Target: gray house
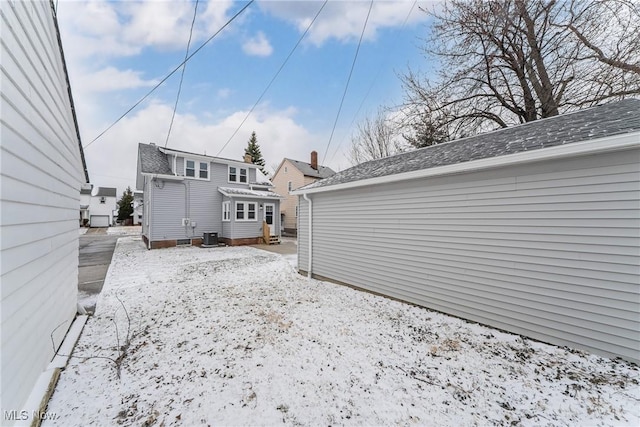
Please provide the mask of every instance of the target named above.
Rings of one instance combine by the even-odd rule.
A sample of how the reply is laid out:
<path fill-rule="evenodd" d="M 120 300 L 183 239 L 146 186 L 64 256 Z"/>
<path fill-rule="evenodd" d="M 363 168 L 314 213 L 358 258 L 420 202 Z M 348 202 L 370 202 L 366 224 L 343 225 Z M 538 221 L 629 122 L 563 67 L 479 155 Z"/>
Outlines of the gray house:
<path fill-rule="evenodd" d="M 280 230 L 280 196 L 272 191 L 272 184 L 258 172 L 256 166 L 249 162 L 243 162 L 159 147 L 154 144 L 139 144 L 136 188 L 143 193 L 143 211 L 142 232 L 143 238 L 149 249 L 183 245 L 201 245 L 205 233 L 217 233 L 218 239 L 230 245 L 256 244 L 264 241 L 279 242 Z"/>
<path fill-rule="evenodd" d="M 640 362 L 640 100 L 627 100 L 476 136 L 364 163 L 293 192 L 299 195 L 298 265 L 302 273 L 357 287 L 551 343 L 575 347 Z"/>

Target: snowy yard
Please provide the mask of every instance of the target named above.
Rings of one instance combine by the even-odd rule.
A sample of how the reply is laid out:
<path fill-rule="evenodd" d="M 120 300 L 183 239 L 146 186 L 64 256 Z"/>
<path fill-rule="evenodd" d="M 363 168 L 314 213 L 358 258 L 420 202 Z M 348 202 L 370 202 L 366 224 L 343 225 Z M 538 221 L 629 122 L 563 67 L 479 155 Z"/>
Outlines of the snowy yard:
<path fill-rule="evenodd" d="M 295 273 L 284 257 L 248 247 L 205 249 L 190 247 L 146 251 L 139 237 L 120 238 L 95 315 L 89 320 L 67 368 L 62 375 L 47 410 L 61 417 L 44 425 L 268 425 L 281 424 L 324 425 L 335 424 L 364 425 L 638 425 L 640 418 L 640 371 L 631 364 L 547 345 L 341 286 L 307 279 Z"/>

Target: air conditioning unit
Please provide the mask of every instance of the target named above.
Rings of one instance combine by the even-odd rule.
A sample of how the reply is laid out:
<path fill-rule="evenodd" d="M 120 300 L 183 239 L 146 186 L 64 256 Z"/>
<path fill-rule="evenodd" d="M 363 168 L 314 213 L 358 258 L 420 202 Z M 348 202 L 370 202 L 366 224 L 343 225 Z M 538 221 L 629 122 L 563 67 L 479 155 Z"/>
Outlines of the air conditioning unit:
<path fill-rule="evenodd" d="M 213 232 L 209 232 L 207 233 L 203 233 L 203 244 L 206 246 L 217 246 L 218 244 L 218 233 Z"/>

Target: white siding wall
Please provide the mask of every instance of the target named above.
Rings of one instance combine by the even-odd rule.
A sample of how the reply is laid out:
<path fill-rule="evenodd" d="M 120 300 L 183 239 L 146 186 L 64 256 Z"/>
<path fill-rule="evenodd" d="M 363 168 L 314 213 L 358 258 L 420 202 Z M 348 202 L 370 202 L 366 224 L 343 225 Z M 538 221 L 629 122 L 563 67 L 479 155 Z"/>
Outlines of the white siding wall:
<path fill-rule="evenodd" d="M 60 344 L 76 312 L 78 261 L 78 220 L 79 192 L 84 176 L 61 56 L 49 2 L 13 2 L 1 1 L 0 5 L 1 49 L 1 169 L 1 319 L 1 410 L 20 410 L 36 379 L 52 359 L 53 351 L 50 337 L 52 332 L 56 347 Z"/>
<path fill-rule="evenodd" d="M 486 172 L 419 180 L 311 195 L 313 202 L 313 272 L 318 275 L 552 343 L 583 348 L 606 355 L 617 355 L 638 362 L 640 342 L 640 154 L 637 150 L 495 170 Z M 307 270 L 306 203 L 302 200 L 299 234 L 299 267 Z"/>

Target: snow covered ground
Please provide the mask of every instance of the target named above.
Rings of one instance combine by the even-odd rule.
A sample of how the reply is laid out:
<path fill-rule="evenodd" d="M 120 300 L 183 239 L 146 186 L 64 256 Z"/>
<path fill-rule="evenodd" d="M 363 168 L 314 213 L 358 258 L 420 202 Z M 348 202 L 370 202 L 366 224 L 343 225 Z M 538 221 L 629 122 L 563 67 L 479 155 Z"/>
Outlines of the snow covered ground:
<path fill-rule="evenodd" d="M 81 228 L 83 227 L 79 228 L 79 235 L 83 235 L 87 233 L 88 229 L 89 228 Z"/>
<path fill-rule="evenodd" d="M 290 264 L 279 255 L 248 247 L 204 249 L 189 247 L 147 251 L 138 237 L 120 238 L 95 315 L 89 319 L 68 366 L 62 374 L 47 411 L 59 418 L 44 425 L 271 425 L 275 424 L 424 425 L 452 426 L 485 425 L 638 425 L 640 420 L 640 372 L 635 365 L 535 342 L 448 316 L 326 282 L 310 281 L 295 273 Z"/>
<path fill-rule="evenodd" d="M 137 236 L 141 235 L 141 225 L 135 226 L 119 226 L 111 227 L 107 228 L 107 235 L 133 236 Z"/>

